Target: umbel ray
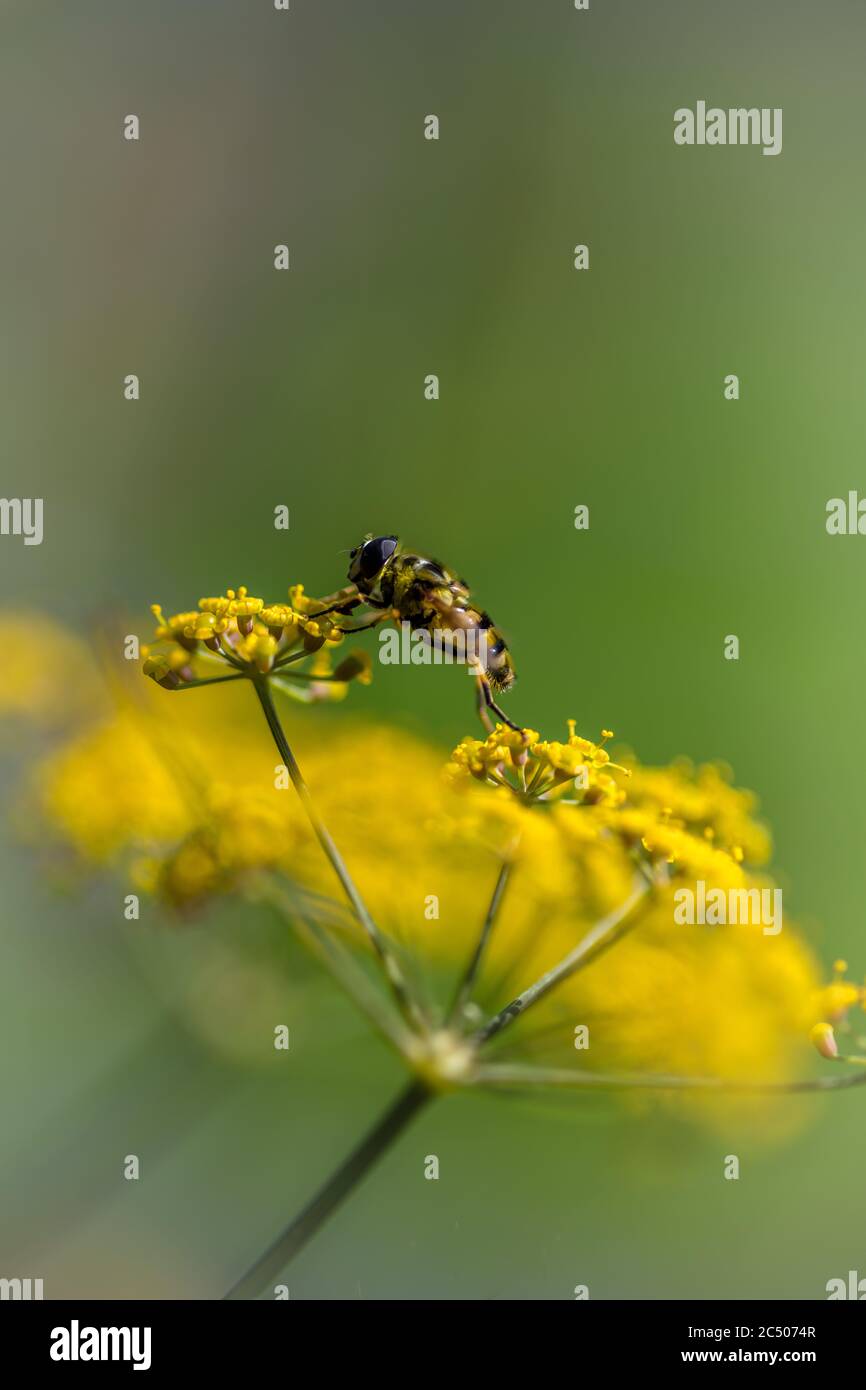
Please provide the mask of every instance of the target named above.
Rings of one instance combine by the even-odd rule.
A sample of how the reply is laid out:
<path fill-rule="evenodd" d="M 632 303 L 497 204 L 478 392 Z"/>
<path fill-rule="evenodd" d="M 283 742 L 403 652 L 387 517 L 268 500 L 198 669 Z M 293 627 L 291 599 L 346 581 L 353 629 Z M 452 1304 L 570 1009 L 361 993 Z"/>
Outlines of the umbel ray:
<path fill-rule="evenodd" d="M 504 637 L 486 612 L 475 605 L 468 584 L 438 561 L 404 549 L 395 535 L 373 537 L 370 533 L 350 552 L 349 585 L 322 600 L 321 612 L 349 615 L 362 606 L 374 611 L 368 620 L 343 629 L 348 632 L 361 632 L 390 619 L 433 637 L 436 633 L 462 634 L 473 637 L 476 656 L 469 663 L 475 675 L 479 715 L 490 730 L 489 710 L 509 727 L 519 732 L 519 727 L 506 715 L 494 696 L 508 691 L 515 681 L 514 665 Z"/>

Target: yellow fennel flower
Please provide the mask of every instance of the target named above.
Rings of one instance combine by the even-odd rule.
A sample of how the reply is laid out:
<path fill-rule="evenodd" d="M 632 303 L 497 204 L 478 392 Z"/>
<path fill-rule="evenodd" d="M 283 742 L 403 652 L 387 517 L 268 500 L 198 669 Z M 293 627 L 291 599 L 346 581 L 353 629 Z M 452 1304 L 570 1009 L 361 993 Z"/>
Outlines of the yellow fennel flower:
<path fill-rule="evenodd" d="M 820 983 L 810 952 L 791 925 L 771 941 L 756 927 L 680 927 L 674 921 L 672 892 L 687 874 L 703 873 L 713 884 L 750 882 L 742 865 L 700 834 L 671 824 L 669 814 L 571 798 L 537 803 L 496 785 L 443 781 L 437 751 L 407 732 L 347 723 L 322 735 L 300 718 L 292 738 L 312 795 L 372 916 L 402 952 L 421 1007 L 439 1010 L 471 949 L 498 874 L 507 861 L 511 875 L 467 1016 L 482 1020 L 584 943 L 633 893 L 638 860 L 651 874 L 639 893 L 632 926 L 593 965 L 575 972 L 490 1046 L 494 1061 L 553 1069 L 673 1073 L 681 1077 L 785 1080 L 803 1066 Z M 264 728 L 250 723 L 241 685 L 214 694 L 204 726 L 195 700 L 172 702 L 169 720 L 156 693 L 143 710 L 126 710 L 49 761 L 42 775 L 43 806 L 56 831 L 88 858 L 129 861 L 138 882 L 175 908 L 201 907 L 215 894 L 256 890 L 261 874 L 271 874 L 333 907 L 327 911 L 351 949 L 367 950 L 363 935 L 335 896 L 333 874 L 295 797 L 274 785 L 275 755 Z M 574 1049 L 577 1026 L 589 1029 L 589 1051 Z M 506 763 L 522 756 L 516 741 L 509 742 Z"/>
<path fill-rule="evenodd" d="M 269 603 L 249 593 L 245 586 L 227 590 L 224 595 L 200 598 L 198 607 L 165 618 L 160 604 L 151 605 L 157 624 L 153 644 L 142 648 L 143 673 L 168 691 L 243 679 L 273 678 L 284 692 L 305 703 L 344 698 L 349 682 L 370 683 L 372 666 L 366 653 L 354 653 L 342 663 L 339 673 L 333 672 L 325 657 L 304 665 L 324 648 L 328 651 L 344 642 L 345 636 L 339 617 L 322 611 L 323 605 L 303 596 L 303 585 L 290 587 L 290 603 Z"/>

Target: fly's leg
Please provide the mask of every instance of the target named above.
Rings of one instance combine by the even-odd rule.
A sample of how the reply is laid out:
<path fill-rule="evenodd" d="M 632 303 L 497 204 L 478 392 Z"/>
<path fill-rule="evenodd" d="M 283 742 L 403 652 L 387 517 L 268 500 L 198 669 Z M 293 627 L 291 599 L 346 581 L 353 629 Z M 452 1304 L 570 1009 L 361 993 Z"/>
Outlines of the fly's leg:
<path fill-rule="evenodd" d="M 356 586 L 350 585 L 342 590 L 327 596 L 319 601 L 324 605 L 317 612 L 309 615 L 315 618 L 332 612 L 347 614 L 365 602 L 364 598 L 359 594 Z"/>
<path fill-rule="evenodd" d="M 359 598 L 351 600 L 345 600 L 339 603 L 333 603 L 309 615 L 315 619 L 326 614 L 335 613 L 343 615 L 348 615 L 364 601 Z"/>
<path fill-rule="evenodd" d="M 348 635 L 366 631 L 378 625 L 391 616 L 389 612 L 378 613 L 369 621 L 349 627 L 340 627 L 340 631 Z"/>
<path fill-rule="evenodd" d="M 522 732 L 521 728 L 509 718 L 495 701 L 489 681 L 485 674 L 477 672 L 477 698 L 479 714 L 486 729 L 491 732 L 491 727 L 488 710 L 493 712 L 501 722 L 516 732 Z"/>
<path fill-rule="evenodd" d="M 485 729 L 488 733 L 492 732 L 492 723 L 488 714 L 482 685 L 483 677 L 476 677 L 476 702 L 478 715 Z"/>

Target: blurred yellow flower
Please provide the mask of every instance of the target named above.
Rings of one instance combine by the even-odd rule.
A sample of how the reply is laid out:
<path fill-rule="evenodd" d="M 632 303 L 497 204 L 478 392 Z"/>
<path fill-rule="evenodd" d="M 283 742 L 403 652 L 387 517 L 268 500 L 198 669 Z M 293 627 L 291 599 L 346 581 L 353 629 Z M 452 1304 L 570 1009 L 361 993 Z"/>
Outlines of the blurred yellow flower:
<path fill-rule="evenodd" d="M 23 718 L 50 726 L 67 724 L 104 700 L 104 690 L 96 675 L 92 650 L 59 623 L 46 616 L 17 611 L 0 615 L 0 718 Z"/>
<path fill-rule="evenodd" d="M 303 720 L 293 736 L 312 794 L 372 915 L 398 946 L 425 1007 L 435 1012 L 470 951 L 502 862 L 511 864 L 511 881 L 493 932 L 473 1005 L 478 1017 L 554 966 L 627 897 L 635 877 L 635 846 L 649 866 L 664 864 L 666 879 L 647 889 L 634 926 L 600 962 L 566 980 L 491 1051 L 490 1055 L 579 1068 L 590 1055 L 594 1068 L 785 1080 L 803 1062 L 820 986 L 811 954 L 792 928 L 770 941 L 756 928 L 675 927 L 672 886 L 697 871 L 716 882 L 742 881 L 745 869 L 703 834 L 718 817 L 703 780 L 694 796 L 696 773 L 685 764 L 646 776 L 657 786 L 665 778 L 665 802 L 689 811 L 689 828 L 671 823 L 669 805 L 654 813 L 662 798 L 645 795 L 640 770 L 599 801 L 523 802 L 507 788 L 442 778 L 440 756 L 419 738 L 391 728 L 349 724 L 318 734 Z M 43 806 L 55 829 L 87 858 L 129 860 L 137 882 L 177 908 L 199 905 L 214 894 L 235 891 L 271 870 L 310 893 L 333 895 L 332 875 L 296 799 L 274 785 L 274 752 L 263 730 L 250 723 L 241 686 L 212 695 L 205 725 L 194 701 L 171 701 L 170 719 L 158 697 L 84 734 L 41 771 Z M 738 842 L 755 843 L 744 799 L 727 812 Z M 521 749 L 500 732 L 505 763 L 519 776 Z M 577 1052 L 573 1032 L 579 1024 L 590 1029 L 591 1051 Z M 362 950 L 362 933 L 343 915 L 342 936 Z M 590 788 L 607 763 L 591 752 Z M 530 765 L 539 742 L 527 741 Z M 538 764 L 551 767 L 545 745 Z M 634 787 L 641 807 L 629 804 Z"/>
<path fill-rule="evenodd" d="M 173 910 L 187 913 L 228 892 L 260 897 L 272 879 L 291 890 L 290 912 L 337 933 L 343 951 L 378 951 L 410 1032 L 392 1035 L 419 1075 L 443 1084 L 471 1084 L 479 1058 L 478 1077 L 592 1079 L 630 1075 L 782 1085 L 803 1065 L 810 1041 L 824 1059 L 841 1062 L 835 1036 L 853 1006 L 866 1006 L 866 989 L 849 981 L 842 961 L 823 987 L 810 951 L 786 917 L 786 931 L 768 938 L 759 925 L 678 926 L 673 895 L 692 880 L 723 890 L 764 887 L 770 836 L 755 818 L 755 797 L 734 786 L 726 769 L 678 761 L 665 768 L 645 768 L 631 754 L 610 760 L 607 729 L 596 742 L 578 735 L 572 720 L 562 742 L 498 725 L 485 739 L 466 738 L 455 749 L 443 778 L 440 755 L 424 741 L 396 728 L 344 722 L 323 731 L 302 715 L 291 735 L 310 789 L 293 795 L 264 721 L 250 719 L 248 679 L 209 695 L 206 716 L 196 700 L 166 701 L 151 683 L 132 698 L 115 684 L 93 696 L 94 718 L 44 760 L 34 777 L 38 805 L 54 839 L 94 866 L 112 866 Z M 328 648 L 344 640 L 296 585 L 289 605 L 266 605 L 240 589 L 158 622 L 159 648 L 144 659 L 155 680 L 184 679 L 202 650 L 248 669 L 251 681 L 270 680 L 287 651 L 307 664 L 307 692 L 339 699 L 350 681 L 369 679 L 369 657 L 352 653 L 332 670 Z M 59 643 L 77 678 L 94 683 L 93 665 L 73 640 L 38 620 L 5 623 L 19 662 L 4 709 L 43 714 L 39 683 L 33 680 L 34 643 Z M 340 872 L 355 912 L 334 898 L 334 861 L 321 854 L 323 825 L 340 848 Z"/>
<path fill-rule="evenodd" d="M 819 991 L 814 1002 L 814 1012 L 819 1018 L 828 1020 L 832 1023 L 838 1023 L 843 1020 L 852 1007 L 859 1004 L 866 1010 L 866 986 L 858 986 L 846 978 L 847 962 L 838 959 L 834 964 L 832 980 Z"/>

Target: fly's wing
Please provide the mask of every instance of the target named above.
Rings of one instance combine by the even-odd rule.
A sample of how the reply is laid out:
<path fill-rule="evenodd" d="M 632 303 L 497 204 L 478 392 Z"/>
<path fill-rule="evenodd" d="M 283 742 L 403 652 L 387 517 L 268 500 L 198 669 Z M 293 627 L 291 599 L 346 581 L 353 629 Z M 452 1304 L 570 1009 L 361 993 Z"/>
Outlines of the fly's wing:
<path fill-rule="evenodd" d="M 466 583 L 454 575 L 443 565 L 434 559 L 417 556 L 411 558 L 415 578 L 435 591 L 441 590 L 451 592 L 453 604 L 469 598 L 469 589 Z"/>
<path fill-rule="evenodd" d="M 467 602 L 468 592 L 461 588 L 457 589 L 452 585 L 441 585 L 426 591 L 423 604 L 434 616 L 434 625 L 454 629 L 462 628 L 467 630 L 478 626 L 480 616 Z"/>

